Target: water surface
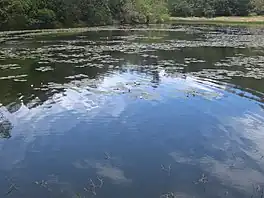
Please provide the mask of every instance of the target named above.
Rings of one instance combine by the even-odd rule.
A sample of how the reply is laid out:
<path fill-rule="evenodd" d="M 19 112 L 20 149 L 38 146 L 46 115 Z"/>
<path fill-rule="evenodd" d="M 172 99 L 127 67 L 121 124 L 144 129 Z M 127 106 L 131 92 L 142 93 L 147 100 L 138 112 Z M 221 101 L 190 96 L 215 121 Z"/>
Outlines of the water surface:
<path fill-rule="evenodd" d="M 264 184 L 264 50 L 263 29 L 209 26 L 172 26 L 149 27 L 147 28 L 105 28 L 70 34 L 38 34 L 30 32 L 2 33 L 0 42 L 0 197 L 29 198 L 104 197 L 148 198 L 163 197 L 201 198 L 224 197 L 262 197 Z"/>

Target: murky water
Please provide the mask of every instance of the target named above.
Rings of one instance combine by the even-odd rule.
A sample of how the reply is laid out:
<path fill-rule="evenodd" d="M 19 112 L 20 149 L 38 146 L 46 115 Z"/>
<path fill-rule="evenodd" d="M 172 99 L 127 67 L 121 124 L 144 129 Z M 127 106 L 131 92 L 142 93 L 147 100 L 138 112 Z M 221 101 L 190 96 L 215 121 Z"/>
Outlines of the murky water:
<path fill-rule="evenodd" d="M 264 30 L 259 28 L 246 28 L 201 26 L 162 26 L 147 29 L 139 28 L 121 30 L 117 28 L 100 29 L 70 34 L 42 34 L 29 32 L 3 33 L 0 36 L 0 189 L 1 197 L 24 198 L 66 198 L 70 197 L 147 198 L 195 197 L 199 198 L 226 197 L 263 197 L 264 177 Z"/>

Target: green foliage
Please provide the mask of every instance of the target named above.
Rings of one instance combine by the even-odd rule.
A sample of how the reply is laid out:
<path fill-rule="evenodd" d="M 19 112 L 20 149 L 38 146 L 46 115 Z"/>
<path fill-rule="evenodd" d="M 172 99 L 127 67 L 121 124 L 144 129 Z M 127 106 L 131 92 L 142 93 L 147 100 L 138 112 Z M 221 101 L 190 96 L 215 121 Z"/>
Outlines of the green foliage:
<path fill-rule="evenodd" d="M 162 22 L 167 15 L 168 11 L 167 9 L 167 5 L 166 1 L 162 0 L 136 0 L 136 10 L 140 10 L 139 11 L 145 18 L 149 17 L 151 21 L 156 22 Z"/>
<path fill-rule="evenodd" d="M 27 23 L 28 18 L 27 14 L 30 8 L 29 2 L 28 1 L 16 0 L 11 1 L 7 0 L 0 0 L 0 20 L 1 18 L 0 24 L 0 28 L 5 29 L 12 29 L 15 27 L 19 28 L 20 29 L 25 28 Z"/>
<path fill-rule="evenodd" d="M 42 9 L 37 10 L 36 18 L 37 24 L 40 27 L 46 28 L 50 28 L 54 26 L 55 25 L 53 25 L 56 19 L 56 15 L 55 15 L 54 11 L 46 8 Z"/>
<path fill-rule="evenodd" d="M 251 3 L 252 9 L 253 7 L 252 11 L 257 14 L 262 15 L 264 15 L 264 0 L 252 0 Z"/>
<path fill-rule="evenodd" d="M 248 15 L 251 11 L 251 5 L 250 0 L 170 0 L 169 5 L 170 11 L 173 16 L 196 16 L 200 17 L 205 16 L 205 17 L 224 16 L 244 16 Z"/>
<path fill-rule="evenodd" d="M 97 25 L 102 25 L 111 24 L 115 21 L 126 23 L 144 23 L 149 19 L 154 22 L 160 22 L 166 17 L 168 12 L 165 0 L 0 0 L 0 30 L 26 29 L 43 28 L 66 27 Z"/>
<path fill-rule="evenodd" d="M 88 24 L 95 25 L 103 25 L 111 23 L 112 21 L 111 11 L 110 10 L 107 1 L 103 0 L 79 0 L 77 5 L 80 13 L 78 13 L 80 17 L 79 19 L 84 22 Z"/>
<path fill-rule="evenodd" d="M 0 30 L 28 29 L 43 28 L 70 27 L 96 25 L 104 25 L 111 24 L 115 22 L 135 24 L 134 23 L 162 22 L 169 17 L 168 12 L 173 16 L 185 16 L 211 17 L 218 16 L 247 15 L 254 13 L 257 14 L 264 14 L 264 0 L 0 0 Z"/>

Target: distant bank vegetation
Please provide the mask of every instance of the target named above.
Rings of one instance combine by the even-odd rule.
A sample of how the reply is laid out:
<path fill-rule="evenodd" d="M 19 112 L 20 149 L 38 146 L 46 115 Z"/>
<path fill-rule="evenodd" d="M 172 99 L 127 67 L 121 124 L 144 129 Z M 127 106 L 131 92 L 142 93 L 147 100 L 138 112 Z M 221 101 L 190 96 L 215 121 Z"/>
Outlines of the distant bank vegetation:
<path fill-rule="evenodd" d="M 183 17 L 188 17 L 192 16 L 199 17 L 206 17 L 229 16 L 243 16 L 260 15 L 264 14 L 264 0 L 169 0 L 169 4 L 170 12 L 172 16 Z"/>
<path fill-rule="evenodd" d="M 135 23 L 156 22 L 161 22 L 167 18 L 168 18 L 168 10 L 166 0 L 0 0 L 0 30 L 34 29 L 45 28 L 77 27 L 112 24 L 116 22 L 119 23 Z"/>
<path fill-rule="evenodd" d="M 179 16 L 183 17 L 192 16 L 204 17 L 225 16 L 238 16 L 259 15 L 264 14 L 264 0 L 0 0 L 0 30 L 38 29 L 47 28 L 77 27 L 101 25 L 105 25 L 117 23 L 131 24 L 155 22 L 162 22 L 166 20 L 171 16 Z"/>

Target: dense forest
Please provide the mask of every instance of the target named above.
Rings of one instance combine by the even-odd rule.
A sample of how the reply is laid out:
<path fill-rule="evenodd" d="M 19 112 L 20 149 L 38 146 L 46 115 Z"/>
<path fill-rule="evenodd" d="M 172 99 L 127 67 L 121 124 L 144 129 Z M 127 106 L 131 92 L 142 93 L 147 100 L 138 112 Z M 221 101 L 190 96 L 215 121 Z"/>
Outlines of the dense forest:
<path fill-rule="evenodd" d="M 164 20 L 168 12 L 165 1 L 161 0 L 0 0 L 0 29 L 3 30 L 26 29 L 47 28 L 74 27 L 92 25 L 102 25 L 111 24 L 116 22 L 121 23 L 139 23 L 148 19 L 156 22 Z"/>
<path fill-rule="evenodd" d="M 0 0 L 0 30 L 32 29 L 43 28 L 77 27 L 85 26 L 102 25 L 117 23 L 132 23 L 161 22 L 169 18 L 167 16 L 206 16 L 206 17 L 235 15 L 244 16 L 254 14 L 264 14 L 264 0 Z"/>

